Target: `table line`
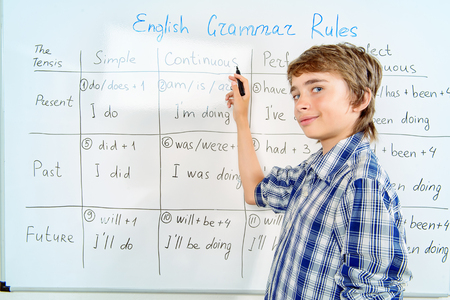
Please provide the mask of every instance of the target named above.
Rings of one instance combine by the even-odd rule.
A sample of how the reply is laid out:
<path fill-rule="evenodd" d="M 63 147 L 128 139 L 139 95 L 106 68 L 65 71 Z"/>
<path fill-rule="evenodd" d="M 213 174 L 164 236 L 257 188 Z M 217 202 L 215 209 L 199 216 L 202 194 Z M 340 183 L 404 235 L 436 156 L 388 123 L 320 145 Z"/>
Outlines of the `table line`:
<path fill-rule="evenodd" d="M 82 148 L 83 143 L 82 134 L 83 130 L 82 125 L 82 120 L 81 97 L 81 89 L 78 89 L 79 111 L 79 128 L 80 132 L 79 141 L 79 151 L 80 173 L 80 199 L 81 203 L 80 210 L 81 214 L 82 244 L 82 253 L 81 257 L 82 261 L 82 268 L 85 269 L 85 239 L 84 216 L 84 201 L 83 178 L 83 146 Z M 79 60 L 80 76 L 80 82 L 83 75 L 82 68 L 83 70 L 82 61 L 82 51 L 80 50 Z"/>
<path fill-rule="evenodd" d="M 162 142 L 161 129 L 161 92 L 158 87 L 158 131 L 159 143 L 158 147 L 159 151 L 159 212 L 158 225 L 157 238 L 158 272 L 161 277 L 161 264 L 160 241 L 161 220 L 162 214 L 162 150 L 161 146 Z M 158 47 L 156 52 L 157 58 L 157 68 L 158 72 L 157 75 L 159 84 L 160 80 L 160 76 L 159 55 L 159 49 Z"/>
<path fill-rule="evenodd" d="M 204 130 L 187 130 L 183 131 L 168 132 L 154 133 L 126 133 L 96 132 L 74 133 L 59 133 L 37 132 L 29 132 L 30 135 L 47 135 L 51 136 L 55 135 L 66 136 L 76 136 L 80 135 L 84 136 L 95 135 L 103 135 L 108 136 L 112 135 L 123 136 L 148 136 L 171 135 L 183 134 L 196 133 L 203 133 L 226 134 L 236 134 L 236 131 L 226 131 Z M 450 135 L 436 135 L 432 136 L 403 133 L 387 133 L 379 132 L 378 135 L 393 136 L 401 136 L 417 138 L 428 138 L 432 139 L 437 138 L 450 138 Z M 296 133 L 292 132 L 280 133 L 274 133 L 252 132 L 253 135 L 282 136 L 291 135 L 296 136 L 294 135 L 304 136 L 305 134 L 300 132 Z"/>
<path fill-rule="evenodd" d="M 251 209 L 245 208 L 241 209 L 237 208 L 160 208 L 120 207 L 103 206 L 87 205 L 37 205 L 33 206 L 26 206 L 25 209 L 52 209 L 75 208 L 80 208 L 80 207 L 92 209 L 118 210 L 125 210 L 148 211 L 161 211 L 159 210 L 168 211 L 217 211 L 240 212 L 246 211 L 249 212 L 261 212 L 272 211 L 271 209 L 255 208 Z M 403 205 L 402 208 L 405 209 L 427 209 L 446 210 L 450 209 L 447 207 L 421 206 L 407 206 Z"/>
<path fill-rule="evenodd" d="M 173 73 L 196 74 L 222 75 L 230 75 L 232 72 L 219 72 L 197 71 L 170 70 L 125 70 L 123 71 L 84 71 L 84 74 L 111 74 L 144 73 Z M 251 72 L 250 73 L 246 72 L 242 72 L 242 75 L 267 75 L 286 76 L 287 80 L 287 72 L 280 73 L 270 72 Z M 428 75 L 420 75 L 388 74 L 384 74 L 383 77 L 392 77 L 415 78 L 428 78 Z M 79 71 L 73 70 L 44 70 L 40 69 L 38 70 L 34 70 L 34 72 L 49 73 L 79 73 Z"/>

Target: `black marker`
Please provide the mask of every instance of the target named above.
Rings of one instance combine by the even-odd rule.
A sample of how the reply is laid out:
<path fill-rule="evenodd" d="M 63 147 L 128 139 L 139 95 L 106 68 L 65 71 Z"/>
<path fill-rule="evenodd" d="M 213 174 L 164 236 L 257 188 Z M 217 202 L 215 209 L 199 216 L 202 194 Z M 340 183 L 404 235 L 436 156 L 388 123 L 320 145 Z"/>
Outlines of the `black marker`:
<path fill-rule="evenodd" d="M 244 96 L 245 94 L 245 90 L 242 82 L 238 79 L 237 80 L 239 91 L 241 96 Z M 240 70 L 239 71 L 238 66 L 236 66 L 236 74 L 237 74 L 241 75 Z"/>

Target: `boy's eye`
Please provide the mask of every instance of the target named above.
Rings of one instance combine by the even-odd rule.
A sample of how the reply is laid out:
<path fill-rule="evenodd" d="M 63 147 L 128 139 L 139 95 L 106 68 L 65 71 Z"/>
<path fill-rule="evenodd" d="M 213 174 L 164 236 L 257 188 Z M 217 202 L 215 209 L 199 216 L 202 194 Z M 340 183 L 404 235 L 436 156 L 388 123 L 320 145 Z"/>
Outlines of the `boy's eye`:
<path fill-rule="evenodd" d="M 313 87 L 313 92 L 319 92 L 324 88 L 320 87 L 315 87 L 314 89 Z"/>
<path fill-rule="evenodd" d="M 298 100 L 300 95 L 292 95 L 293 98 L 296 102 Z"/>

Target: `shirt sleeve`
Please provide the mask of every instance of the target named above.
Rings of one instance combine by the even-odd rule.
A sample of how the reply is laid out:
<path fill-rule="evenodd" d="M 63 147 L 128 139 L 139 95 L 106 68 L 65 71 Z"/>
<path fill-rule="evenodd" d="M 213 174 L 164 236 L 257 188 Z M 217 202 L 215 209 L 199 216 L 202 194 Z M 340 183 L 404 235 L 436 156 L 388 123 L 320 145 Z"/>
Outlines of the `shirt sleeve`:
<path fill-rule="evenodd" d="M 337 284 L 343 288 L 341 299 L 400 299 L 407 281 L 411 280 L 411 273 L 407 267 L 407 253 L 404 234 L 396 224 L 400 224 L 399 220 L 394 219 L 400 214 L 390 214 L 390 206 L 393 201 L 384 190 L 380 183 L 375 180 L 365 178 L 356 180 L 349 188 L 338 210 L 338 237 L 341 247 L 341 264 L 335 277 Z"/>
<path fill-rule="evenodd" d="M 255 187 L 255 196 L 256 204 L 260 207 L 266 207 L 268 206 L 278 213 L 285 211 L 289 203 L 293 189 L 301 173 L 301 165 L 294 168 L 288 166 L 285 168 L 273 167 L 269 174 Z"/>

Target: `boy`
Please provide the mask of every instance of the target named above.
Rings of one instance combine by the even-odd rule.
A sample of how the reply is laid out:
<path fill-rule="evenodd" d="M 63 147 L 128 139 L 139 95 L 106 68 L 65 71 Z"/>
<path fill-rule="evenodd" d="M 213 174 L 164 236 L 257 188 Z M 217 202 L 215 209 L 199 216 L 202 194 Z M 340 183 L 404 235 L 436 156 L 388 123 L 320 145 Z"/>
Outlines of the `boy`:
<path fill-rule="evenodd" d="M 288 66 L 288 77 L 294 102 L 294 114 L 301 128 L 307 137 L 317 139 L 323 148 L 296 167 L 274 168 L 264 177 L 254 149 L 248 121 L 248 103 L 250 98 L 248 81 L 241 75 L 230 76 L 233 90 L 225 96 L 229 107 L 233 106 L 233 113 L 238 133 L 238 159 L 245 200 L 249 204 L 256 204 L 261 207 L 269 207 L 276 212 L 285 214 L 278 245 L 275 252 L 266 292 L 266 299 L 401 299 L 406 284 L 411 278 L 411 273 L 407 266 L 407 255 L 400 203 L 387 175 L 370 149 L 369 141 L 376 140 L 377 134 L 373 120 L 376 93 L 381 83 L 382 73 L 380 63 L 361 48 L 348 44 L 312 46 Z M 238 78 L 243 82 L 246 94 L 241 98 L 236 82 Z"/>

